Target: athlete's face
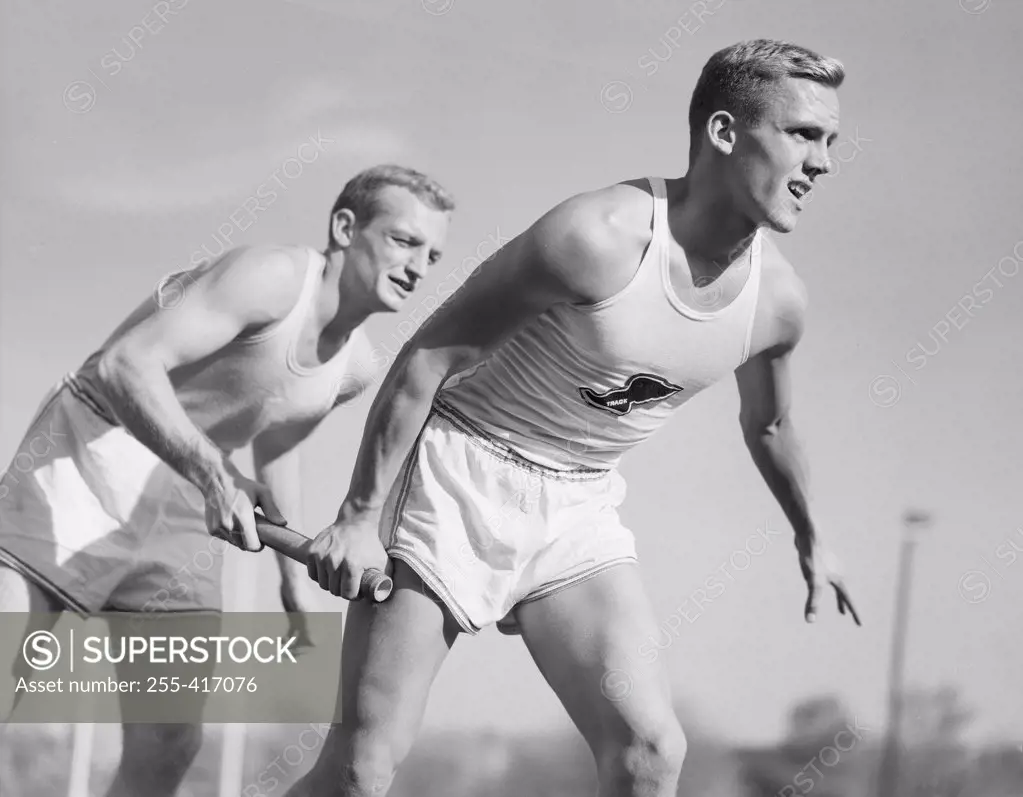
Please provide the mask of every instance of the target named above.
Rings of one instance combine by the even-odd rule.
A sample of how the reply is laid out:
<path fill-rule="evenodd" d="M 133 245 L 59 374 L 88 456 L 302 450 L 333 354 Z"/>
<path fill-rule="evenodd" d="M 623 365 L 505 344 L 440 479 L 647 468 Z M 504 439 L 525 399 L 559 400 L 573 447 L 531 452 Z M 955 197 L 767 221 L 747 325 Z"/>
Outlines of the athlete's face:
<path fill-rule="evenodd" d="M 432 208 L 406 189 L 395 186 L 385 186 L 376 196 L 376 214 L 364 225 L 353 225 L 345 249 L 345 267 L 355 269 L 366 289 L 380 303 L 376 311 L 398 311 L 426 275 L 429 267 L 440 259 L 447 235 L 450 213 Z"/>
<path fill-rule="evenodd" d="M 778 83 L 776 92 L 768 101 L 762 117 L 756 126 L 739 126 L 741 131 L 736 139 L 732 175 L 736 198 L 743 210 L 755 223 L 783 233 L 791 231 L 808 201 L 806 196 L 817 178 L 831 170 L 828 149 L 838 135 L 839 109 L 837 91 L 810 80 L 787 78 Z"/>

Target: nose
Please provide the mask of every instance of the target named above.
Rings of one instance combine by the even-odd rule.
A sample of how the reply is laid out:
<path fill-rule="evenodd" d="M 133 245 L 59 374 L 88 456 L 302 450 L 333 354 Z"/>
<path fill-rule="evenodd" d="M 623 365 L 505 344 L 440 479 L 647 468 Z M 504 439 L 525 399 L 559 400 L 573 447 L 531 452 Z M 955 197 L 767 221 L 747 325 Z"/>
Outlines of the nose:
<path fill-rule="evenodd" d="M 428 265 L 428 254 L 424 252 L 418 253 L 409 260 L 405 267 L 406 272 L 418 280 L 425 278 Z"/>
<path fill-rule="evenodd" d="M 804 171 L 813 179 L 824 174 L 830 174 L 833 169 L 833 159 L 829 156 L 826 145 L 820 140 L 812 149 L 804 165 Z"/>

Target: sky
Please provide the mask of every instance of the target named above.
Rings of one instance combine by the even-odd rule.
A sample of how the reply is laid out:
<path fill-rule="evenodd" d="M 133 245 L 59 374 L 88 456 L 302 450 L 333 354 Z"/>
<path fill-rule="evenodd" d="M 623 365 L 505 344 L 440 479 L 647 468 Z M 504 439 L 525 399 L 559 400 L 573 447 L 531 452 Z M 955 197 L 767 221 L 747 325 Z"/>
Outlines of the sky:
<path fill-rule="evenodd" d="M 568 196 L 643 175 L 681 176 L 688 156 L 688 99 L 704 61 L 725 45 L 756 37 L 787 38 L 845 63 L 836 173 L 823 180 L 794 233 L 774 238 L 810 290 L 807 331 L 794 358 L 794 419 L 809 461 L 813 517 L 839 560 L 864 625 L 858 629 L 827 600 L 815 626 L 802 621 L 805 592 L 789 529 L 742 444 L 733 379 L 707 390 L 621 465 L 630 489 L 621 516 L 635 533 L 649 595 L 672 643 L 662 650 L 677 696 L 702 726 L 735 743 L 768 743 L 783 735 L 791 703 L 821 693 L 837 694 L 867 727 L 882 728 L 903 512 L 913 506 L 934 516 L 915 547 L 906 672 L 914 686 L 956 685 L 976 714 L 971 738 L 1023 741 L 1023 492 L 1020 488 L 1023 295 L 1023 150 L 1011 142 L 1023 125 L 1019 88 L 1023 6 L 1006 0 L 917 0 L 847 3 L 754 0 L 541 2 L 252 0 L 35 4 L 22 0 L 4 10 L 0 185 L 0 458 L 9 463 L 42 394 L 65 372 L 75 368 L 163 276 L 227 245 L 275 242 L 324 246 L 328 211 L 347 178 L 368 165 L 394 161 L 430 173 L 459 200 L 445 255 L 405 313 L 369 322 L 369 339 L 393 352 L 436 299 L 441 281 L 464 277 L 484 254 Z M 430 698 L 425 728 L 484 728 L 520 732 L 569 723 L 519 640 L 490 631 L 457 642 Z M 370 397 L 329 417 L 303 452 L 304 528 L 311 535 L 330 522 L 345 494 Z M 226 588 L 230 608 L 274 609 L 274 561 L 233 554 Z M 717 572 L 727 587 L 695 609 L 694 592 Z M 323 593 L 322 610 L 341 610 L 344 602 Z"/>

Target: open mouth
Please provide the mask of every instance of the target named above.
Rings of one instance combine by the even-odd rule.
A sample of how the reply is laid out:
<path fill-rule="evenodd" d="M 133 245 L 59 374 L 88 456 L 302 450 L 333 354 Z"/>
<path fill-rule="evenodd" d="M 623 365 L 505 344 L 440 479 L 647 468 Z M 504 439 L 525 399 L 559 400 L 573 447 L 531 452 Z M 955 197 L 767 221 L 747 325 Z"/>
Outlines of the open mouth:
<path fill-rule="evenodd" d="M 788 190 L 796 199 L 801 201 L 810 191 L 811 187 L 804 183 L 793 181 L 788 182 Z"/>
<path fill-rule="evenodd" d="M 389 277 L 389 278 L 394 284 L 398 286 L 406 293 L 411 293 L 414 289 L 414 284 L 410 281 L 402 280 L 393 276 Z"/>

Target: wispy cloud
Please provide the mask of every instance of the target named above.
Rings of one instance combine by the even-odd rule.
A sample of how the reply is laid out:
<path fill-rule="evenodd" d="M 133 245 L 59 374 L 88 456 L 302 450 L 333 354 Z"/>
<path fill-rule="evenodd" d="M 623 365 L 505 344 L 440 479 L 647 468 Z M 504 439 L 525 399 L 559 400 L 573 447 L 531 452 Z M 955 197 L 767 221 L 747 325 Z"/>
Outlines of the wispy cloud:
<path fill-rule="evenodd" d="M 107 107 L 83 119 L 74 145 L 78 155 L 89 148 L 90 158 L 71 157 L 69 151 L 59 151 L 38 139 L 22 142 L 23 168 L 14 167 L 22 190 L 54 196 L 77 208 L 133 215 L 192 210 L 247 194 L 307 142 L 321 136 L 332 143 L 321 151 L 318 168 L 350 169 L 374 161 L 400 159 L 406 147 L 399 132 L 373 122 L 353 120 L 352 102 L 344 87 L 316 77 L 297 86 L 278 85 L 267 91 L 265 101 L 245 109 L 236 105 L 194 121 L 184 114 L 173 125 L 148 125 L 137 108 Z"/>
<path fill-rule="evenodd" d="M 317 127 L 313 124 L 307 136 L 297 136 L 282 145 L 228 150 L 182 162 L 139 163 L 124 161 L 103 169 L 102 174 L 84 174 L 62 178 L 58 185 L 58 194 L 71 205 L 109 212 L 137 214 L 193 209 L 237 197 L 250 191 L 286 160 L 295 158 L 300 146 L 319 135 L 331 140 L 330 147 L 323 150 L 323 159 L 329 162 L 361 163 L 395 158 L 402 148 L 401 139 L 391 131 L 357 126 Z"/>

